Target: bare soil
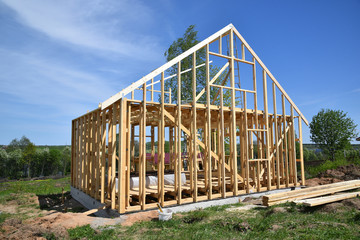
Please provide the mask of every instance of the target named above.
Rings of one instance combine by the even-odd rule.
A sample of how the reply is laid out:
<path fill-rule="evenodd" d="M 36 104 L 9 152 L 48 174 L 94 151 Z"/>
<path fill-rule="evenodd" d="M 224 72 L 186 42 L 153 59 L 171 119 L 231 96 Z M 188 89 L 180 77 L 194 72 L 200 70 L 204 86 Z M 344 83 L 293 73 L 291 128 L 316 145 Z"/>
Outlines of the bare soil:
<path fill-rule="evenodd" d="M 310 187 L 315 186 L 333 183 L 344 181 L 360 179 L 360 167 L 353 164 L 349 164 L 351 165 L 341 166 L 335 169 L 327 170 L 323 173 L 320 173 L 317 178 L 307 179 L 306 182 L 306 186 Z"/>

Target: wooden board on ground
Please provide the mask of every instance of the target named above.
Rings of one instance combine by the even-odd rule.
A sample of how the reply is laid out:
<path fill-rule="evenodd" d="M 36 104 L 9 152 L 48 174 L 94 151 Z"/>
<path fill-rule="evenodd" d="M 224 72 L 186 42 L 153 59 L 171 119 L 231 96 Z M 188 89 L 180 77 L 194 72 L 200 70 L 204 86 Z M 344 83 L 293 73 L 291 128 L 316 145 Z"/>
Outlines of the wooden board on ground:
<path fill-rule="evenodd" d="M 286 202 L 304 199 L 315 197 L 322 196 L 344 191 L 360 188 L 360 180 L 353 180 L 351 181 L 341 182 L 313 187 L 302 189 L 292 191 L 283 193 L 280 193 L 263 196 L 263 205 L 270 206 Z"/>
<path fill-rule="evenodd" d="M 309 207 L 317 206 L 329 203 L 335 202 L 360 196 L 360 192 L 359 191 L 355 191 L 357 192 L 344 193 L 333 195 L 322 197 L 307 199 L 295 201 L 293 201 L 297 204 L 302 204 L 306 206 L 311 206 Z"/>

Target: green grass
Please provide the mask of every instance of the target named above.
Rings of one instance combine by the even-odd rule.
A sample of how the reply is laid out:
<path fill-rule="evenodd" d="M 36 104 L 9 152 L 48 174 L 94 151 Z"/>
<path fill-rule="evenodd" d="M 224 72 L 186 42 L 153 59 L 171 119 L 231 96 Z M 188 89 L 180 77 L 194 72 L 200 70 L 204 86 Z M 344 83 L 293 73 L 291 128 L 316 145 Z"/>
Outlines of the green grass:
<path fill-rule="evenodd" d="M 321 211 L 321 208 L 314 208 L 310 209 L 290 204 L 284 204 L 280 206 L 285 208 L 286 212 L 275 211 L 276 206 L 265 209 L 260 208 L 244 212 L 231 212 L 224 210 L 231 205 L 218 207 L 214 207 L 182 214 L 176 214 L 171 221 L 147 221 L 139 222 L 129 227 L 116 226 L 115 229 L 108 229 L 98 232 L 92 229 L 89 225 L 69 230 L 69 235 L 71 239 L 174 239 L 272 239 L 360 239 L 360 215 L 359 211 L 352 209 L 341 210 L 341 212 L 331 213 Z"/>
<path fill-rule="evenodd" d="M 85 239 L 98 240 L 117 239 L 115 235 L 114 236 L 115 230 L 113 229 L 104 229 L 101 231 L 96 231 L 89 226 L 91 225 L 85 225 L 83 226 L 68 230 L 70 240 L 71 239 Z"/>
<path fill-rule="evenodd" d="M 56 179 L 37 180 L 29 181 L 20 181 L 8 182 L 0 183 L 0 204 L 3 204 L 9 201 L 16 200 L 20 206 L 22 202 L 26 203 L 26 197 L 21 195 L 25 193 L 30 193 L 36 195 L 42 195 L 59 194 L 62 192 L 62 188 L 64 188 L 64 192 L 70 191 L 70 177 L 64 177 L 66 178 Z"/>

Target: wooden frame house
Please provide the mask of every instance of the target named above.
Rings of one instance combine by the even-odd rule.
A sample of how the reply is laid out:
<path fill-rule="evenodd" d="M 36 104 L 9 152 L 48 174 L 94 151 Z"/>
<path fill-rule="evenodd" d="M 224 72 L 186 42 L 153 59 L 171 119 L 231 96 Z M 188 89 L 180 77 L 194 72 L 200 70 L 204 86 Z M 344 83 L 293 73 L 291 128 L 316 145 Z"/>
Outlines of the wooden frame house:
<path fill-rule="evenodd" d="M 95 199 L 122 213 L 155 208 L 158 202 L 163 206 L 195 202 L 275 189 L 305 185 L 302 140 L 302 121 L 308 125 L 306 119 L 275 78 L 234 26 L 230 24 L 206 39 L 129 86 L 100 104 L 98 108 L 77 118 L 72 121 L 72 152 L 71 185 Z M 172 81 L 172 87 L 165 88 L 167 81 Z"/>

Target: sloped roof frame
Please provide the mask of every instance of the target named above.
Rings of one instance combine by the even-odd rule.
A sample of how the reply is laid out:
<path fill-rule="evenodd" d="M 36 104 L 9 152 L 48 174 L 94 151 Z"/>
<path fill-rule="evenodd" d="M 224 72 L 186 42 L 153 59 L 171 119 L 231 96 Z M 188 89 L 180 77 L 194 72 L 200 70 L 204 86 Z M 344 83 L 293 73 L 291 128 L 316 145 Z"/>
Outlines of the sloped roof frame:
<path fill-rule="evenodd" d="M 295 110 L 306 124 L 308 125 L 308 120 L 304 116 L 299 109 L 291 99 L 276 79 L 261 60 L 250 46 L 233 25 L 234 24 L 230 24 L 220 30 L 212 35 L 181 54 L 150 73 L 114 95 L 108 99 L 101 103 L 101 109 L 104 109 L 133 91 L 163 72 L 178 62 L 182 60 L 205 46 L 210 43 L 217 40 L 221 36 L 227 34 L 232 28 L 234 33 L 241 41 L 256 60 L 265 71 L 279 89 L 284 95 L 285 97 L 294 108 Z"/>

